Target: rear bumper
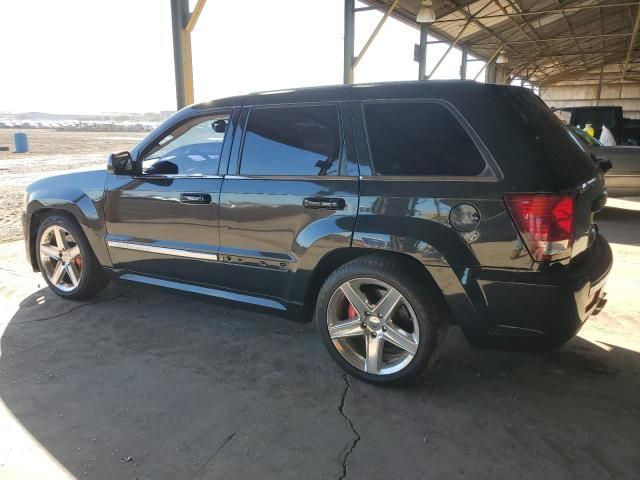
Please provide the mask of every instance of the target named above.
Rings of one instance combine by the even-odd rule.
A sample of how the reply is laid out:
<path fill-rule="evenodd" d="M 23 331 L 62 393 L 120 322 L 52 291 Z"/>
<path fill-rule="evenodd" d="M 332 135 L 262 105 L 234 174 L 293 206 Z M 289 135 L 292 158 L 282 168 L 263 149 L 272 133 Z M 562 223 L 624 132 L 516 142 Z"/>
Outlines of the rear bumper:
<path fill-rule="evenodd" d="M 528 272 L 482 269 L 473 273 L 485 304 L 478 310 L 483 312 L 482 319 L 474 325 L 462 325 L 473 346 L 507 349 L 553 348 L 564 344 L 577 333 L 589 316 L 600 311 L 604 305 L 605 285 L 614 259 L 608 242 L 599 234 L 590 248 L 566 266 L 559 265 L 546 271 Z"/>

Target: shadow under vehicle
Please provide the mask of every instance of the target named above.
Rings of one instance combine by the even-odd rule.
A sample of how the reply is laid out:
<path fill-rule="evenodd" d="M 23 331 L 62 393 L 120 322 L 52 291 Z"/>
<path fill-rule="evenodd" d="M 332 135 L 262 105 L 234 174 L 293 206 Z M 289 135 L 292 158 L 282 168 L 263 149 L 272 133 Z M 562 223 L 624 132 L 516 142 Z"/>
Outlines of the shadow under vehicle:
<path fill-rule="evenodd" d="M 634 479 L 640 466 L 640 403 L 640 353 L 616 344 L 594 343 L 577 336 L 560 350 L 541 353 L 513 353 L 471 349 L 458 331 L 451 331 L 431 375 L 405 388 L 382 389 L 341 376 L 339 368 L 326 361 L 326 353 L 313 328 L 264 314 L 226 308 L 204 297 L 167 292 L 156 287 L 111 285 L 89 303 L 60 301 L 47 287 L 25 297 L 4 330 L 0 346 L 0 398 L 13 420 L 73 477 L 107 479 L 246 478 L 311 479 L 338 478 L 348 465 L 348 478 L 456 478 L 468 473 L 475 478 L 511 478 L 516 471 L 524 478 Z M 0 475 L 23 451 L 15 435 L 4 446 Z M 37 475 L 16 478 L 55 478 L 54 471 L 39 469 Z M 381 454 L 368 454 L 383 438 L 386 446 Z M 37 456 L 26 450 L 28 463 L 36 468 Z"/>

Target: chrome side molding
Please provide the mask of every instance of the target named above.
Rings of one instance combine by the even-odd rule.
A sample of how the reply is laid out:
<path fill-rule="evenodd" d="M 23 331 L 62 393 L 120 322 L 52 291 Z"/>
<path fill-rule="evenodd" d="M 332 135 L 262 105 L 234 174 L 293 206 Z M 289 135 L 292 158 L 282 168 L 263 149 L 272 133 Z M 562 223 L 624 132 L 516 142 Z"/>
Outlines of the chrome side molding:
<path fill-rule="evenodd" d="M 218 261 L 218 255 L 216 254 L 192 251 L 188 250 L 168 248 L 131 242 L 116 241 L 108 240 L 107 245 L 112 248 L 116 248 L 155 253 L 165 255 L 195 259 L 214 261 Z"/>

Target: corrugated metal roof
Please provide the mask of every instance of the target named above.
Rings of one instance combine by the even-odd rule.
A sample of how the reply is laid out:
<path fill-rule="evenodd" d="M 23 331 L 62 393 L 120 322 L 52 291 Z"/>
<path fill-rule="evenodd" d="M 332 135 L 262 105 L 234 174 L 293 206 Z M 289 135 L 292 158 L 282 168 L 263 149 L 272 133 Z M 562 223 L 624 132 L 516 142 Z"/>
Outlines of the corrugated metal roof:
<path fill-rule="evenodd" d="M 640 52 L 636 52 L 638 28 L 640 24 L 640 2 L 629 0 L 432 0 L 437 20 L 428 27 L 431 34 L 452 41 L 463 31 L 458 43 L 479 57 L 488 59 L 500 48 L 506 51 L 509 61 L 507 67 L 512 77 L 520 77 L 542 86 L 568 80 L 578 80 L 584 77 L 590 78 L 602 71 L 620 73 L 618 81 L 640 81 Z M 421 6 L 421 0 L 401 0 L 392 16 L 417 27 L 415 17 Z M 383 11 L 388 10 L 391 0 L 362 0 L 367 4 Z"/>

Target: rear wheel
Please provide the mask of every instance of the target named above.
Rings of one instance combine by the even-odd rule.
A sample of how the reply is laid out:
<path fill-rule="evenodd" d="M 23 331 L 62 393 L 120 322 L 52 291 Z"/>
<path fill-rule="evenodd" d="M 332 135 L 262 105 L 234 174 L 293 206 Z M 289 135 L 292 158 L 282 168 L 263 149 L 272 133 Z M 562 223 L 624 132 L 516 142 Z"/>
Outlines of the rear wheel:
<path fill-rule="evenodd" d="M 65 298 L 76 299 L 88 298 L 95 295 L 105 287 L 108 281 L 104 272 L 79 226 L 73 221 L 62 215 L 53 215 L 44 220 L 39 228 L 36 240 L 36 254 L 39 267 L 42 274 L 49 287 L 57 294 Z"/>
<path fill-rule="evenodd" d="M 386 384 L 405 382 L 424 372 L 436 357 L 447 327 L 445 321 L 441 319 L 436 306 L 433 287 L 429 281 L 404 262 L 386 255 L 374 255 L 355 259 L 336 270 L 325 282 L 320 292 L 316 308 L 316 325 L 330 354 L 345 371 L 368 382 Z"/>

